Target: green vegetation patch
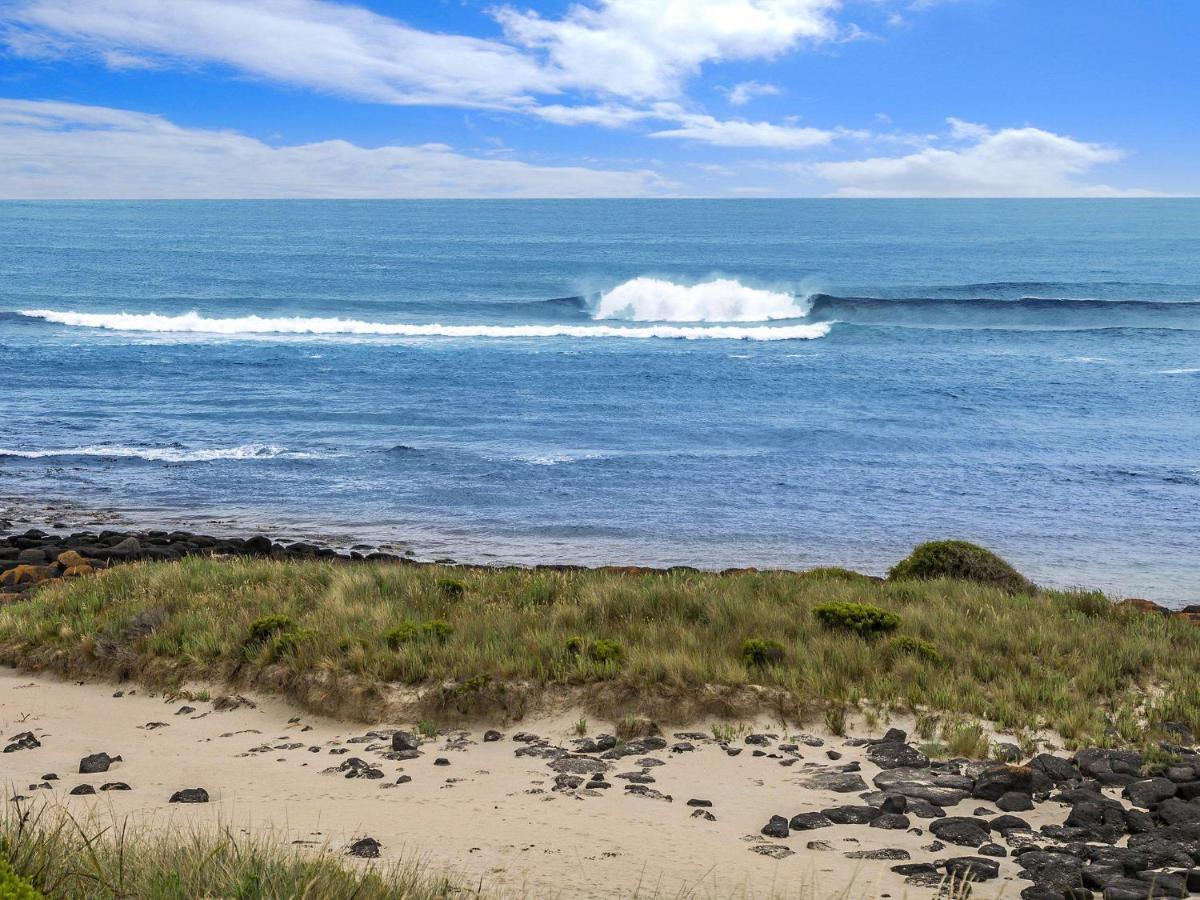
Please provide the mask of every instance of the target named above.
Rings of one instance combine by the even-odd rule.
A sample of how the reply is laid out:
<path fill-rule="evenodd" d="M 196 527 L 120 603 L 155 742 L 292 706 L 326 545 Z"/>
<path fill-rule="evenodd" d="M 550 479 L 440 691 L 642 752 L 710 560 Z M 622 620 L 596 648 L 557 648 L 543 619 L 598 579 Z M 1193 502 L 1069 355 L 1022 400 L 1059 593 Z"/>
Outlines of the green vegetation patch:
<path fill-rule="evenodd" d="M 894 630 L 900 626 L 900 617 L 894 612 L 868 604 L 839 601 L 833 601 L 817 605 L 813 610 L 814 615 L 826 627 L 851 631 L 865 638 L 872 638 Z"/>
<path fill-rule="evenodd" d="M 1033 591 L 1033 585 L 1015 570 L 1009 563 L 990 551 L 969 542 L 957 540 L 941 540 L 921 544 L 906 558 L 891 568 L 888 575 L 889 580 L 930 580 L 942 578 L 971 581 L 995 586 L 1012 593 Z"/>
<path fill-rule="evenodd" d="M 1137 742 L 1167 735 L 1165 724 L 1178 721 L 1200 732 L 1200 629 L 1180 619 L 1110 605 L 1098 595 L 1035 590 L 1012 593 L 1000 585 L 950 578 L 879 581 L 784 572 L 560 571 L 240 559 L 189 558 L 176 563 L 140 563 L 115 567 L 85 579 L 46 585 L 29 598 L 0 607 L 0 662 L 68 674 L 127 678 L 165 689 L 203 681 L 283 693 L 311 710 L 373 719 L 396 694 L 441 696 L 443 685 L 482 685 L 466 694 L 473 712 L 520 710 L 520 692 L 567 688 L 610 716 L 633 713 L 742 716 L 785 709 L 798 717 L 855 716 L 866 702 L 882 716 L 890 711 L 941 714 L 944 721 L 988 720 L 1007 730 L 1055 730 L 1069 742 Z M 469 586 L 463 595 L 449 598 L 437 585 L 448 578 Z M 433 707 L 414 711 L 414 718 L 441 714 Z M 413 686 L 421 691 L 389 692 L 388 685 Z"/>

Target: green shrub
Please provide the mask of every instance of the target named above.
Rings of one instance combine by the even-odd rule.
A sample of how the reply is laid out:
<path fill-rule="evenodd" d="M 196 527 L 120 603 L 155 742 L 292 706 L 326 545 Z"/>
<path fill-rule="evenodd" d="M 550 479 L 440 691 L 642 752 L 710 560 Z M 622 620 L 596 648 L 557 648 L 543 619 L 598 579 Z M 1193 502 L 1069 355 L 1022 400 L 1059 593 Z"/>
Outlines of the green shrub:
<path fill-rule="evenodd" d="M 1099 618 L 1113 614 L 1115 608 L 1112 602 L 1102 594 L 1097 592 L 1076 592 L 1063 595 L 1062 601 L 1066 607 L 1090 618 Z"/>
<path fill-rule="evenodd" d="M 316 632 L 312 628 L 293 631 L 284 631 L 277 633 L 270 643 L 272 659 L 279 659 L 285 656 L 290 656 L 295 654 L 303 642 L 313 640 L 316 636 Z"/>
<path fill-rule="evenodd" d="M 775 641 L 756 638 L 750 638 L 743 642 L 741 650 L 743 659 L 747 666 L 754 667 L 760 667 L 772 664 L 777 664 L 783 661 L 785 654 L 783 646 Z"/>
<path fill-rule="evenodd" d="M 568 655 L 575 657 L 579 656 L 584 652 L 586 645 L 585 639 L 579 636 L 571 636 L 565 643 L 565 649 Z"/>
<path fill-rule="evenodd" d="M 0 900 L 45 900 L 45 896 L 33 886 L 29 880 L 16 873 L 7 859 L 0 855 Z"/>
<path fill-rule="evenodd" d="M 422 634 L 429 638 L 441 642 L 446 641 L 453 633 L 453 626 L 445 621 L 439 620 L 432 620 L 424 623 L 421 627 Z"/>
<path fill-rule="evenodd" d="M 384 639 L 389 648 L 395 650 L 399 649 L 402 645 L 423 639 L 427 639 L 442 642 L 446 641 L 453 633 L 453 625 L 441 620 L 432 620 L 420 624 L 410 621 L 403 621 L 385 632 Z"/>
<path fill-rule="evenodd" d="M 1033 585 L 1004 560 L 990 551 L 971 543 L 957 540 L 942 540 L 924 543 L 915 548 L 909 556 L 892 567 L 888 574 L 888 580 L 931 580 L 941 578 L 971 581 L 995 586 L 1011 593 L 1033 590 Z"/>
<path fill-rule="evenodd" d="M 820 622 L 829 628 L 838 628 L 852 631 L 865 638 L 873 637 L 895 630 L 900 624 L 899 615 L 872 605 L 837 601 L 832 601 L 814 607 L 813 612 Z"/>
<path fill-rule="evenodd" d="M 612 640 L 604 639 L 597 639 L 590 642 L 587 648 L 588 657 L 593 661 L 599 663 L 619 663 L 623 657 L 623 651 L 620 644 Z"/>
<path fill-rule="evenodd" d="M 466 594 L 467 588 L 466 584 L 460 580 L 452 578 L 442 578 L 437 581 L 437 588 L 442 597 L 447 600 L 456 600 L 461 598 Z"/>
<path fill-rule="evenodd" d="M 927 641 L 907 635 L 898 635 L 889 642 L 890 649 L 897 654 L 911 655 L 937 665 L 943 661 L 943 656 L 940 650 L 933 644 Z"/>
<path fill-rule="evenodd" d="M 397 650 L 401 645 L 411 642 L 419 636 L 420 628 L 416 623 L 409 621 L 404 621 L 387 630 L 384 635 L 385 642 L 390 649 Z"/>
<path fill-rule="evenodd" d="M 293 630 L 294 622 L 288 615 L 274 614 L 261 617 L 253 621 L 249 627 L 246 643 L 251 645 L 261 643 L 278 633 Z"/>

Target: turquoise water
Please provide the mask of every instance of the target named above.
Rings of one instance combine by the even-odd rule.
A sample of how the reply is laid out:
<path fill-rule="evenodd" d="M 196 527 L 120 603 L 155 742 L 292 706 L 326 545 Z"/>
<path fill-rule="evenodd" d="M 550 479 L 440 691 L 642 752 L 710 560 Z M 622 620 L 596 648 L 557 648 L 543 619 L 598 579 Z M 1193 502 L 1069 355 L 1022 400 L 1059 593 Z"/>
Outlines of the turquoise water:
<path fill-rule="evenodd" d="M 1175 603 L 1200 602 L 1200 201 L 812 201 L 0 203 L 0 495 L 15 504 L 64 499 L 147 523 L 213 523 L 406 542 L 418 555 L 480 560 L 789 566 L 843 564 L 878 573 L 922 539 L 956 535 L 990 545 L 1045 583 L 1084 584 Z"/>

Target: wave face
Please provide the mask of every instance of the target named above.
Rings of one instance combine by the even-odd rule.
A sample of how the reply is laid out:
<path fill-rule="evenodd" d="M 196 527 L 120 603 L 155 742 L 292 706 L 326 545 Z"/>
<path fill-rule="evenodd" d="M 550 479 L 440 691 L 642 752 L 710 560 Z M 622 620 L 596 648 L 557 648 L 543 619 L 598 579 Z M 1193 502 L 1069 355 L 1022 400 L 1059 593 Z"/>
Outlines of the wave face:
<path fill-rule="evenodd" d="M 194 312 L 178 315 L 115 313 L 90 313 L 33 309 L 20 311 L 20 315 L 62 325 L 126 332 L 201 334 L 235 336 L 273 335 L 430 337 L 469 338 L 548 338 L 709 339 L 768 341 L 817 339 L 829 333 L 832 323 L 822 322 L 779 327 L 691 326 L 656 325 L 640 327 L 623 327 L 600 325 L 456 325 L 389 323 L 322 317 L 259 317 L 209 318 Z"/>
<path fill-rule="evenodd" d="M 734 279 L 716 279 L 690 286 L 654 278 L 640 277 L 625 282 L 601 295 L 594 314 L 595 319 L 620 319 L 644 322 L 762 322 L 774 320 L 804 318 L 809 312 L 808 303 L 790 294 L 747 287 Z"/>
<path fill-rule="evenodd" d="M 1090 330 L 1107 328 L 1200 330 L 1200 302 L 1027 297 L 1011 299 L 979 298 L 912 298 L 842 297 L 817 293 L 811 298 L 811 317 L 863 325 L 963 329 Z"/>
<path fill-rule="evenodd" d="M 266 444 L 248 444 L 234 447 L 203 449 L 190 449 L 180 446 L 144 448 L 114 445 L 94 445 L 71 448 L 24 450 L 0 448 L 0 457 L 32 459 L 67 457 L 94 457 L 116 459 L 137 459 L 176 463 L 230 460 L 286 458 L 293 459 L 313 458 L 314 454 L 297 451 L 289 451 L 279 446 Z"/>

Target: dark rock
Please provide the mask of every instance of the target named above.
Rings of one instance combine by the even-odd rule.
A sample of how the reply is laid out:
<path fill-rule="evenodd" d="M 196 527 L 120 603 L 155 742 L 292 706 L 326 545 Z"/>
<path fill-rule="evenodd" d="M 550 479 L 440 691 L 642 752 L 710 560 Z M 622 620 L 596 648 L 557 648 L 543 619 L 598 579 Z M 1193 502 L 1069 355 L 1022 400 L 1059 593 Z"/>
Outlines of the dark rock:
<path fill-rule="evenodd" d="M 487 730 L 483 736 L 483 740 L 485 743 L 490 742 L 496 742 L 502 740 L 503 735 L 499 731 L 493 730 Z"/>
<path fill-rule="evenodd" d="M 1145 900 L 1151 898 L 1175 896 L 1145 882 L 1132 878 L 1121 878 L 1110 882 L 1104 887 L 1103 894 L 1104 900 Z"/>
<path fill-rule="evenodd" d="M 169 803 L 205 803 L 209 802 L 209 796 L 206 790 L 202 788 L 191 788 L 181 790 L 174 793 L 170 798 Z"/>
<path fill-rule="evenodd" d="M 989 840 L 989 824 L 982 819 L 963 817 L 948 817 L 935 820 L 930 825 L 930 832 L 943 841 L 960 846 L 978 847 Z"/>
<path fill-rule="evenodd" d="M 1141 754 L 1135 751 L 1098 748 L 1084 748 L 1076 753 L 1074 760 L 1083 775 L 1094 778 L 1104 785 L 1125 785 L 1140 778 L 1143 762 Z"/>
<path fill-rule="evenodd" d="M 397 731 L 392 734 L 392 750 L 398 752 L 418 750 L 419 742 L 415 736 L 411 733 L 406 731 Z"/>
<path fill-rule="evenodd" d="M 18 734 L 10 738 L 10 743 L 6 745 L 3 751 L 5 753 L 34 749 L 41 747 L 41 743 L 32 732 L 27 731 Z"/>
<path fill-rule="evenodd" d="M 867 758 L 873 763 L 883 769 L 910 768 L 921 768 L 929 765 L 929 760 L 927 756 L 916 749 L 904 743 L 896 742 L 886 742 L 870 745 L 867 750 Z"/>
<path fill-rule="evenodd" d="M 898 830 L 904 830 L 910 827 L 910 821 L 908 817 L 901 813 L 884 813 L 869 822 L 870 827 L 883 829 Z"/>
<path fill-rule="evenodd" d="M 1032 798 L 1029 794 L 1017 792 L 1009 792 L 1004 794 L 996 800 L 996 805 L 1002 812 L 1016 812 L 1033 810 L 1034 806 Z"/>
<path fill-rule="evenodd" d="M 850 851 L 843 854 L 846 858 L 857 859 L 880 860 L 891 860 L 895 861 L 912 859 L 908 851 L 898 848 L 882 848 L 884 849 Z"/>
<path fill-rule="evenodd" d="M 785 817 L 778 815 L 772 815 L 769 821 L 760 831 L 764 836 L 776 838 L 785 838 L 789 836 L 789 826 L 788 821 Z"/>
<path fill-rule="evenodd" d="M 1080 773 L 1075 763 L 1071 760 L 1056 757 L 1051 754 L 1042 753 L 1035 756 L 1029 763 L 1029 767 L 1042 775 L 1053 785 L 1059 785 L 1067 783 L 1080 777 Z"/>
<path fill-rule="evenodd" d="M 991 820 L 989 824 L 992 830 L 1005 836 L 1009 831 L 1026 831 L 1031 830 L 1030 824 L 1025 820 L 1016 816 L 1010 815 L 1003 815 Z"/>
<path fill-rule="evenodd" d="M 947 875 L 955 879 L 977 882 L 990 880 L 999 877 L 999 864 L 993 860 L 985 857 L 975 856 L 964 856 L 947 859 L 944 864 Z"/>
<path fill-rule="evenodd" d="M 870 806 L 855 806 L 847 805 L 820 810 L 822 815 L 835 824 L 867 824 L 883 814 L 880 810 Z"/>
<path fill-rule="evenodd" d="M 932 863 L 923 862 L 921 863 L 910 863 L 902 864 L 891 867 L 892 872 L 905 877 L 914 876 L 938 876 L 938 868 Z"/>
<path fill-rule="evenodd" d="M 977 852 L 981 855 L 986 856 L 1003 858 L 1008 856 L 1007 850 L 998 844 L 994 843 L 985 843 L 979 847 Z"/>
<path fill-rule="evenodd" d="M 132 788 L 127 783 L 121 782 L 107 782 L 102 785 L 100 789 L 102 791 L 128 791 Z"/>
<path fill-rule="evenodd" d="M 396 782 L 397 785 L 402 784 L 410 783 L 412 780 L 411 776 L 405 774 L 401 774 L 398 778 Z"/>
<path fill-rule="evenodd" d="M 433 765 L 436 766 L 450 766 L 450 760 L 444 757 L 439 757 L 434 760 Z"/>
<path fill-rule="evenodd" d="M 1192 823 L 1200 823 L 1200 803 L 1185 801 L 1175 797 L 1170 797 L 1159 803 L 1155 811 L 1155 817 L 1168 826 Z"/>
<path fill-rule="evenodd" d="M 906 797 L 900 794 L 885 795 L 878 808 L 885 814 L 901 814 L 906 812 L 908 808 L 908 801 Z"/>
<path fill-rule="evenodd" d="M 373 859 L 379 858 L 382 845 L 375 839 L 371 837 L 363 837 L 351 843 L 347 851 L 349 855 L 361 858 Z"/>
<path fill-rule="evenodd" d="M 977 776 L 972 794 L 973 798 L 996 802 L 1003 795 L 1013 792 L 1027 794 L 1032 793 L 1032 770 L 1028 767 L 1003 765 L 985 770 Z"/>
<path fill-rule="evenodd" d="M 689 799 L 686 805 L 690 807 L 699 807 L 708 808 L 712 807 L 712 803 L 710 800 L 700 799 Z"/>
<path fill-rule="evenodd" d="M 96 793 L 95 788 L 88 784 L 81 784 L 72 789 L 69 793 L 71 795 L 91 795 Z"/>
<path fill-rule="evenodd" d="M 580 775 L 586 775 L 594 773 L 603 773 L 609 770 L 609 765 L 601 760 L 589 757 L 577 756 L 563 756 L 549 763 L 550 768 L 556 772 Z"/>
<path fill-rule="evenodd" d="M 1175 795 L 1177 791 L 1177 785 L 1167 778 L 1155 777 L 1133 782 L 1125 786 L 1122 792 L 1122 796 L 1135 806 L 1145 809 L 1153 809 L 1158 803 Z"/>
<path fill-rule="evenodd" d="M 819 813 L 803 813 L 792 817 L 789 823 L 791 829 L 797 831 L 812 830 L 832 826 L 834 823 L 831 819 Z"/>
<path fill-rule="evenodd" d="M 108 771 L 112 763 L 121 760 L 121 756 L 110 757 L 107 753 L 101 752 L 100 753 L 92 754 L 82 759 L 79 765 L 79 774 L 92 774 L 103 773 Z"/>
<path fill-rule="evenodd" d="M 818 773 L 805 780 L 804 784 L 809 787 L 839 793 L 853 793 L 867 790 L 867 785 L 860 775 L 853 773 Z"/>
<path fill-rule="evenodd" d="M 181 707 L 176 711 L 175 715 L 189 715 L 192 713 L 196 712 L 196 709 L 190 706 L 185 705 Z"/>

